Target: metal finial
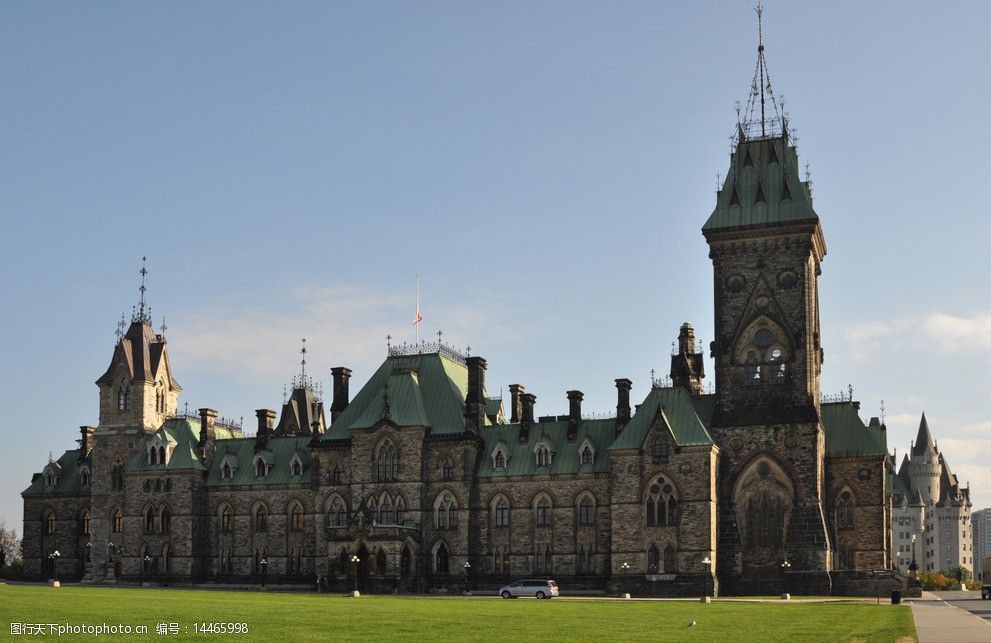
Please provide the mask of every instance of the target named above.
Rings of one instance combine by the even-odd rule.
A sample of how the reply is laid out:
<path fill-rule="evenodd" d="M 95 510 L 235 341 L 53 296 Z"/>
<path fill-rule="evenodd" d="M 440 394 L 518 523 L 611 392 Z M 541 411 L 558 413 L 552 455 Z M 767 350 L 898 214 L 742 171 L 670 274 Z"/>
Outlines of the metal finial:
<path fill-rule="evenodd" d="M 851 401 L 852 403 L 853 395 L 853 390 L 852 383 L 848 383 L 848 391 L 849 401 Z"/>
<path fill-rule="evenodd" d="M 140 315 L 139 320 L 143 322 L 146 321 L 146 303 L 145 298 L 146 288 L 145 281 L 148 271 L 146 267 L 147 257 L 143 255 L 142 260 L 142 266 L 139 272 L 141 276 L 141 284 L 139 290 L 140 294 L 139 307 L 139 311 Z"/>
<path fill-rule="evenodd" d="M 883 426 L 885 423 L 885 400 L 881 398 L 880 406 L 881 418 L 881 422 Z"/>
<path fill-rule="evenodd" d="M 471 349 L 470 345 L 466 347 L 466 356 L 470 356 L 470 353 Z"/>
<path fill-rule="evenodd" d="M 765 119 L 765 92 L 764 69 L 763 60 L 764 62 L 764 47 L 762 35 L 762 20 L 763 6 L 759 1 L 755 9 L 758 17 L 758 32 L 759 36 L 758 53 L 761 87 L 761 126 L 762 136 L 766 136 Z"/>
<path fill-rule="evenodd" d="M 391 334 L 387 334 L 387 338 L 386 336 L 387 342 L 387 349 L 391 349 Z"/>
<path fill-rule="evenodd" d="M 438 344 L 439 346 L 442 340 L 443 331 L 442 330 L 438 330 L 437 333 L 438 340 Z"/>
<path fill-rule="evenodd" d="M 301 384 L 305 386 L 305 382 L 306 354 L 307 351 L 306 346 L 306 339 L 302 337 L 301 344 L 302 344 L 300 352 L 302 356 L 301 363 Z"/>

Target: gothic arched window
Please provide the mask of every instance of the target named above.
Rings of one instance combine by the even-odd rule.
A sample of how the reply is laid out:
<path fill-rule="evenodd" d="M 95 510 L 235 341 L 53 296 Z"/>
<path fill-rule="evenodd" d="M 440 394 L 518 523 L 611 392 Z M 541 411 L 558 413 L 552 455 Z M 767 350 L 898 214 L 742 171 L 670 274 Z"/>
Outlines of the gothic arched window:
<path fill-rule="evenodd" d="M 594 522 L 594 503 L 592 499 L 589 495 L 584 495 L 579 502 L 579 524 L 583 526 L 591 526 Z"/>
<path fill-rule="evenodd" d="M 267 464 L 263 457 L 259 457 L 255 459 L 256 475 L 258 477 L 267 477 L 268 472 Z"/>
<path fill-rule="evenodd" d="M 546 527 L 551 525 L 551 515 L 552 507 L 550 499 L 543 495 L 536 503 L 535 514 L 535 522 L 537 527 Z"/>
<path fill-rule="evenodd" d="M 397 496 L 395 504 L 395 524 L 402 525 L 404 520 L 405 506 L 403 499 Z"/>
<path fill-rule="evenodd" d="M 379 506 L 379 524 L 394 524 L 393 504 L 391 498 L 387 494 L 383 494 Z"/>
<path fill-rule="evenodd" d="M 343 477 L 343 471 L 339 465 L 335 465 L 331 475 L 331 484 L 341 484 Z"/>
<path fill-rule="evenodd" d="M 449 492 L 442 492 L 435 503 L 436 525 L 438 529 L 455 529 L 458 525 L 457 505 L 454 496 Z"/>
<path fill-rule="evenodd" d="M 375 472 L 377 481 L 392 481 L 397 479 L 398 475 L 399 454 L 396 448 L 391 441 L 387 439 L 378 448 L 375 459 Z"/>
<path fill-rule="evenodd" d="M 449 572 L 449 555 L 447 547 L 444 543 L 440 543 L 436 548 L 435 557 L 435 573 L 439 575 L 447 575 Z"/>
<path fill-rule="evenodd" d="M 509 504 L 505 497 L 500 497 L 496 502 L 494 508 L 494 523 L 495 527 L 507 527 L 509 524 Z"/>
<path fill-rule="evenodd" d="M 645 501 L 645 513 L 647 526 L 672 526 L 678 524 L 678 517 L 676 492 L 672 483 L 661 476 L 648 486 Z"/>
<path fill-rule="evenodd" d="M 161 523 L 160 530 L 164 533 L 168 533 L 171 528 L 171 518 L 172 516 L 171 511 L 166 505 L 162 510 L 160 518 Z"/>
<path fill-rule="evenodd" d="M 836 505 L 835 516 L 836 526 L 838 530 L 850 530 L 854 528 L 854 501 L 851 493 L 848 489 L 841 493 Z"/>
<path fill-rule="evenodd" d="M 442 471 L 442 478 L 445 480 L 453 480 L 454 474 L 454 469 L 453 465 L 449 460 L 445 460 Z"/>
<path fill-rule="evenodd" d="M 119 458 L 115 458 L 111 468 L 111 491 L 122 491 L 124 486 L 123 469 L 123 463 Z"/>
<path fill-rule="evenodd" d="M 665 547 L 663 559 L 664 569 L 663 567 L 663 572 L 668 574 L 676 572 L 676 557 L 674 548 L 670 545 Z"/>
<path fill-rule="evenodd" d="M 765 317 L 754 322 L 742 335 L 736 353 L 736 359 L 742 374 L 742 383 L 747 386 L 776 384 L 784 382 L 787 376 L 788 349 L 783 338 L 787 336 L 778 325 Z"/>
<path fill-rule="evenodd" d="M 224 505 L 221 510 L 221 532 L 227 533 L 232 531 L 233 511 L 229 505 Z"/>
<path fill-rule="evenodd" d="M 123 533 L 123 515 L 119 508 L 114 508 L 112 511 L 112 529 L 113 533 Z"/>
<path fill-rule="evenodd" d="M 256 532 L 263 532 L 267 531 L 267 508 L 263 505 L 257 505 L 254 516 L 254 527 Z"/>
<path fill-rule="evenodd" d="M 303 525 L 303 510 L 299 503 L 294 503 L 290 509 L 290 530 L 296 532 L 302 531 Z"/>
<path fill-rule="evenodd" d="M 90 514 L 88 510 L 83 510 L 80 517 L 80 534 L 87 537 L 91 535 L 91 518 Z"/>
<path fill-rule="evenodd" d="M 650 574 L 658 573 L 660 568 L 660 555 L 656 544 L 652 544 L 647 553 L 647 572 Z"/>
<path fill-rule="evenodd" d="M 45 534 L 55 534 L 55 516 L 54 511 L 48 510 L 45 515 Z"/>

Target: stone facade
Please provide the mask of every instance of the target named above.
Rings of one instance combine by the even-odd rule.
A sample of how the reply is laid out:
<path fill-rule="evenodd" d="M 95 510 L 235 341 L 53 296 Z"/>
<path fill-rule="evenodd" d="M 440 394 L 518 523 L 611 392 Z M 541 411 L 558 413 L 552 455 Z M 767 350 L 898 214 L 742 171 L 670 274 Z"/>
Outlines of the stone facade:
<path fill-rule="evenodd" d="M 688 322 L 680 328 L 668 384 L 653 380 L 648 395 L 631 410 L 631 380 L 618 378 L 616 418 L 594 419 L 581 414 L 582 392 L 567 390 L 568 414 L 534 418 L 536 395 L 512 383 L 508 423 L 502 401 L 486 394 L 484 359 L 463 355 L 443 344 L 389 347 L 387 358 L 352 400 L 349 368 L 335 367 L 330 420 L 303 371 L 281 413 L 258 408 L 258 431 L 251 437 L 205 408 L 192 416 L 178 410 L 180 387 L 172 375 L 166 339 L 153 331 L 142 304 L 99 380 L 100 426 L 82 429 L 80 446 L 45 466 L 24 493 L 25 571 L 40 578 L 52 573 L 48 557 L 57 547 L 63 556 L 62 575 L 95 581 L 303 583 L 323 576 L 325 585 L 387 591 L 454 591 L 468 586 L 493 590 L 512 577 L 555 576 L 564 587 L 652 595 L 717 593 L 864 592 L 864 573 L 885 569 L 892 587 L 905 579 L 892 570 L 892 493 L 885 429 L 879 422 L 862 423 L 854 400 L 822 401 L 818 281 L 827 247 L 808 183 L 799 179 L 797 155 L 782 117 L 771 131 L 754 134 L 741 124 L 725 182 L 703 231 L 713 264 L 716 338 L 708 347 L 715 364 L 714 393 L 704 393 L 704 354 Z"/>

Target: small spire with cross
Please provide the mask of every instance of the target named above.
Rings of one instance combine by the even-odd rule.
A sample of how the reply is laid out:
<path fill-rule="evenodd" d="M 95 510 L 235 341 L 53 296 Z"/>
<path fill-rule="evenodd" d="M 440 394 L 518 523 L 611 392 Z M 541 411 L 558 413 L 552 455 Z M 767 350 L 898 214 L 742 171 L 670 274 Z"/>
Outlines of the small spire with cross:
<path fill-rule="evenodd" d="M 387 354 L 391 347 L 391 334 L 387 334 L 387 338 L 386 336 L 387 342 Z"/>
<path fill-rule="evenodd" d="M 438 341 L 438 345 L 439 347 L 442 342 L 442 338 L 443 332 L 442 330 L 438 330 L 437 333 Z"/>
<path fill-rule="evenodd" d="M 164 316 L 163 316 L 162 320 L 161 329 L 161 335 L 164 339 L 167 328 L 166 321 L 166 320 Z"/>

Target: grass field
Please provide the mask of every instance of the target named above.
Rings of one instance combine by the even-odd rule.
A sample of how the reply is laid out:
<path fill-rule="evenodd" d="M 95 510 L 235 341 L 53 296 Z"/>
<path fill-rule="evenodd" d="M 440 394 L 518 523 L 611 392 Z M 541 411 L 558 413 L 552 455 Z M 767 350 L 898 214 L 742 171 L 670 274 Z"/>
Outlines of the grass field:
<path fill-rule="evenodd" d="M 909 607 L 858 603 L 768 603 L 587 600 L 520 600 L 367 596 L 359 599 L 329 595 L 158 589 L 0 585 L 0 641 L 8 638 L 11 623 L 53 623 L 77 625 L 119 624 L 148 626 L 149 634 L 139 637 L 100 636 L 97 640 L 133 639 L 184 640 L 228 639 L 305 641 L 312 640 L 361 641 L 427 640 L 432 641 L 723 641 L 883 641 L 914 640 L 915 628 Z M 248 623 L 248 635 L 195 634 L 194 624 L 215 621 Z M 157 623 L 178 623 L 183 635 L 156 636 Z M 92 635 L 62 637 L 58 640 L 95 640 Z"/>

